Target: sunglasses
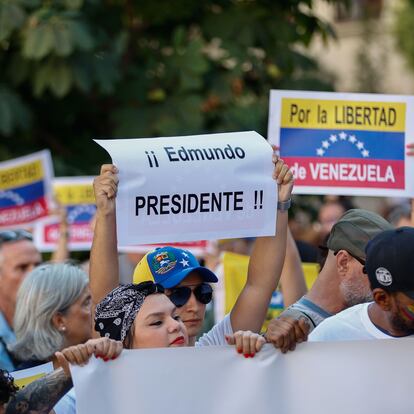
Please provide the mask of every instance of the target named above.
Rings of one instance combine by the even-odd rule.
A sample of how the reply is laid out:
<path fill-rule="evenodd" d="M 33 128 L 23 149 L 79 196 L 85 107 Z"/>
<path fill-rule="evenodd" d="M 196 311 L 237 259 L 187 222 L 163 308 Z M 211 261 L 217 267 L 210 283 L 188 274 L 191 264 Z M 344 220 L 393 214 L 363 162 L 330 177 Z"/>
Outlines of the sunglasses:
<path fill-rule="evenodd" d="M 355 255 L 351 254 L 348 250 L 347 253 L 356 260 L 363 266 L 365 266 L 365 260 L 364 260 L 360 258 Z M 337 252 L 334 252 L 335 257 L 337 255 L 339 251 L 335 251 Z"/>
<path fill-rule="evenodd" d="M 196 299 L 203 304 L 208 304 L 212 299 L 213 288 L 209 284 L 205 283 L 200 283 L 202 284 L 198 285 L 193 289 L 187 286 L 181 286 L 173 288 L 168 295 L 169 299 L 173 302 L 176 307 L 181 307 L 187 303 L 191 296 L 192 292 L 193 292 Z"/>
<path fill-rule="evenodd" d="M 17 230 L 10 230 L 0 231 L 0 245 L 4 243 L 13 242 L 23 240 L 28 240 L 33 241 L 33 235 L 29 232 L 25 230 L 21 230 L 19 229 Z"/>

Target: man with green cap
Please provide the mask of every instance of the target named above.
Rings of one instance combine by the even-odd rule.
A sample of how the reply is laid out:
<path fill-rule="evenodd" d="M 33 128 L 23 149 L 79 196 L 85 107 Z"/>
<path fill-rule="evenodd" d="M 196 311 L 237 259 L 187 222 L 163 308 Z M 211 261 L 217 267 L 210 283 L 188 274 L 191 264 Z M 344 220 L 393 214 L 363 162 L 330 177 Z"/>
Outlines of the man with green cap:
<path fill-rule="evenodd" d="M 327 242 L 328 255 L 325 264 L 310 291 L 297 302 L 284 311 L 280 316 L 269 323 L 266 339 L 283 352 L 294 349 L 296 344 L 307 340 L 308 334 L 325 319 L 346 309 L 357 304 L 364 303 L 372 300 L 372 294 L 367 276 L 363 272 L 366 257 L 365 248 L 368 242 L 378 234 L 386 230 L 392 229 L 391 225 L 380 216 L 370 211 L 359 209 L 351 209 L 346 212 L 333 227 Z"/>
<path fill-rule="evenodd" d="M 402 227 L 382 232 L 369 242 L 366 249 L 366 258 L 365 271 L 369 280 L 373 296 L 373 302 L 360 304 L 345 310 L 321 323 L 309 336 L 309 341 L 333 341 L 356 340 L 393 339 L 414 336 L 414 257 L 413 253 L 414 237 L 414 227 Z"/>

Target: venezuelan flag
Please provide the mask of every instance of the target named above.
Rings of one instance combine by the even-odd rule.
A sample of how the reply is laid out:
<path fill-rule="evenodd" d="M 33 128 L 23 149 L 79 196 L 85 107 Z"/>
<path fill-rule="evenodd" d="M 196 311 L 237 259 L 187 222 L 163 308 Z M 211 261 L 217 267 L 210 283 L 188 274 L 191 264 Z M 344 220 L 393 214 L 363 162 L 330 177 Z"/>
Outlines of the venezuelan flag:
<path fill-rule="evenodd" d="M 280 133 L 281 156 L 295 171 L 296 185 L 315 186 L 361 187 L 405 189 L 405 104 L 398 103 L 356 102 L 342 101 L 300 100 L 288 99 L 282 103 L 282 119 Z M 301 116 L 297 108 L 301 108 Z"/>

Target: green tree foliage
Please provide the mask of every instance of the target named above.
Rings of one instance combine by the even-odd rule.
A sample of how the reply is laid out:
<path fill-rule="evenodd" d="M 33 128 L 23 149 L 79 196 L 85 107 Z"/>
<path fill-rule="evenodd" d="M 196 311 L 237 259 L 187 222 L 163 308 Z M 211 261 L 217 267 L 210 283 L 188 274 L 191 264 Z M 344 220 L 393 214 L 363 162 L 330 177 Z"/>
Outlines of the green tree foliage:
<path fill-rule="evenodd" d="M 414 70 L 414 38 L 412 32 L 414 25 L 414 0 L 401 0 L 400 5 L 396 10 L 396 14 L 395 23 L 394 27 L 396 36 L 397 43 L 400 49 L 404 55 L 406 59 L 409 66 Z"/>
<path fill-rule="evenodd" d="M 44 148 L 51 148 L 58 174 L 96 173 L 98 164 L 108 158 L 90 139 L 94 137 L 142 137 L 241 130 L 255 130 L 266 135 L 269 90 L 273 88 L 326 90 L 331 88 L 329 78 L 318 70 L 316 63 L 303 52 L 316 34 L 328 37 L 332 35 L 330 27 L 314 15 L 311 0 L 157 0 L 0 0 L 0 158 L 7 158 Z"/>

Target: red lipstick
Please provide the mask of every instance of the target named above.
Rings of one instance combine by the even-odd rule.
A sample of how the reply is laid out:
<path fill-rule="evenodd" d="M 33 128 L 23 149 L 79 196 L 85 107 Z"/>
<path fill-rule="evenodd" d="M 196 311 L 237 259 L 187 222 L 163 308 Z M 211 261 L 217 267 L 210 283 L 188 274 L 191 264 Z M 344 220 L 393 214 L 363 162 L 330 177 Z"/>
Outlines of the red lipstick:
<path fill-rule="evenodd" d="M 183 336 L 180 336 L 176 338 L 170 345 L 183 345 L 185 342 L 185 340 Z"/>

